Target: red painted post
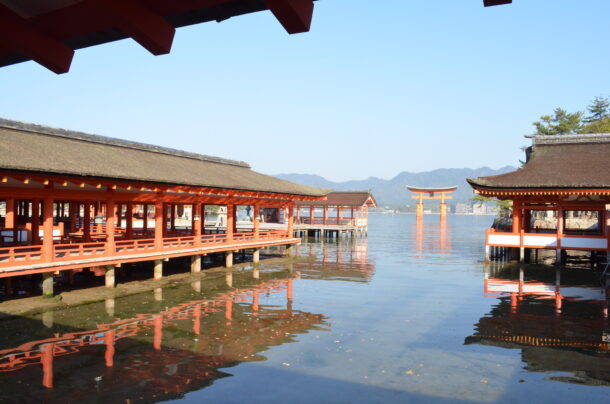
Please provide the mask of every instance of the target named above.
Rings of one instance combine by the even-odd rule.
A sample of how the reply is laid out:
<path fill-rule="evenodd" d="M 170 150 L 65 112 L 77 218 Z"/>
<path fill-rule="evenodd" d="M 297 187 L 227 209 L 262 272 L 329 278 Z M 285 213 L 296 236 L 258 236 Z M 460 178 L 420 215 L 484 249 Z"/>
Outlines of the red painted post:
<path fill-rule="evenodd" d="M 126 204 L 126 238 L 128 239 L 132 239 L 133 237 L 133 205 L 131 202 Z"/>
<path fill-rule="evenodd" d="M 5 224 L 5 228 L 14 228 L 15 226 L 15 199 L 6 199 L 6 203 Z"/>
<path fill-rule="evenodd" d="M 155 243 L 155 247 L 157 251 L 161 251 L 163 246 L 163 235 L 165 226 L 164 219 L 165 218 L 164 211 L 164 206 L 162 202 L 156 202 L 154 206 L 155 206 L 155 231 L 154 235 Z"/>
<path fill-rule="evenodd" d="M 44 199 L 43 206 L 43 245 L 42 250 L 45 261 L 49 262 L 53 260 L 54 256 L 53 249 L 53 212 L 54 214 L 53 203 L 54 201 L 52 196 L 49 196 Z"/>
<path fill-rule="evenodd" d="M 15 206 L 15 199 L 7 199 L 6 201 L 5 224 L 5 228 L 9 229 L 13 229 L 13 244 L 17 244 L 17 238 Z"/>
<path fill-rule="evenodd" d="M 328 208 L 326 205 L 323 209 L 323 225 L 327 225 L 328 223 Z"/>
<path fill-rule="evenodd" d="M 40 243 L 40 236 L 39 232 L 40 222 L 40 200 L 35 198 L 32 202 L 32 218 L 31 225 L 32 223 L 31 230 L 31 241 L 34 246 Z"/>
<path fill-rule="evenodd" d="M 110 256 L 114 256 L 116 251 L 115 244 L 115 210 L 116 206 L 114 200 L 108 200 L 106 203 L 106 254 Z"/>
<path fill-rule="evenodd" d="M 259 240 L 260 236 L 260 208 L 258 205 L 254 205 L 253 208 L 253 217 L 254 215 L 253 223 L 254 221 L 253 226 L 254 236 L 255 240 Z"/>
<path fill-rule="evenodd" d="M 78 214 L 78 208 L 79 204 L 73 202 L 69 202 L 69 206 L 70 226 L 70 232 L 72 233 L 76 231 L 76 222 Z"/>
<path fill-rule="evenodd" d="M 171 231 L 174 231 L 175 229 L 176 209 L 176 205 L 174 204 L 168 204 L 170 211 L 170 227 Z"/>
<path fill-rule="evenodd" d="M 85 202 L 84 205 L 84 212 L 83 235 L 83 239 L 86 243 L 90 241 L 91 228 L 90 223 L 91 225 L 91 206 L 90 202 Z"/>
<path fill-rule="evenodd" d="M 314 224 L 314 207 L 312 206 L 310 206 L 310 224 Z"/>
<path fill-rule="evenodd" d="M 117 228 L 121 228 L 122 226 L 122 218 L 123 204 L 120 204 L 116 205 L 116 226 Z"/>
<path fill-rule="evenodd" d="M 519 202 L 513 201 L 513 209 L 512 216 L 513 220 L 512 225 L 512 232 L 515 233 L 519 233 L 521 229 L 521 215 L 522 217 L 521 209 L 521 205 Z"/>
<path fill-rule="evenodd" d="M 235 220 L 235 206 L 231 204 L 227 204 L 227 217 L 226 232 L 227 242 L 231 242 L 233 239 Z"/>
<path fill-rule="evenodd" d="M 201 245 L 201 203 L 194 203 L 192 206 L 192 234 L 195 239 L 195 245 L 197 246 Z"/>
<path fill-rule="evenodd" d="M 287 219 L 288 225 L 288 237 L 291 238 L 293 237 L 294 216 L 294 203 L 291 203 L 288 207 L 288 221 Z"/>
<path fill-rule="evenodd" d="M 146 204 L 143 204 L 143 233 L 146 235 L 148 228 L 148 204 L 144 203 Z"/>

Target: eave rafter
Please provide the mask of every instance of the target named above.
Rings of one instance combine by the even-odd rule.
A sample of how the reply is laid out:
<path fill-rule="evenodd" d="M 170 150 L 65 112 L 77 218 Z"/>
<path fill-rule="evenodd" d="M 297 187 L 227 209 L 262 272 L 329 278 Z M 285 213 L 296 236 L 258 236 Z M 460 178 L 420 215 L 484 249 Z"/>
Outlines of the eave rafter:
<path fill-rule="evenodd" d="M 156 14 L 142 2 L 137 0 L 88 0 L 87 2 L 95 11 L 96 18 L 108 18 L 109 24 L 117 28 L 130 37 L 154 55 L 159 55 L 166 54 L 170 52 L 175 32 L 175 28 L 168 23 L 164 18 Z"/>
<path fill-rule="evenodd" d="M 44 192 L 52 192 L 67 200 L 72 196 L 75 200 L 82 199 L 94 199 L 105 200 L 110 198 L 118 200 L 131 201 L 153 201 L 157 199 L 179 203 L 191 203 L 209 201 L 213 201 L 220 204 L 231 200 L 244 204 L 276 203 L 284 205 L 294 200 L 319 200 L 326 197 L 316 197 L 253 191 L 244 191 L 229 189 L 175 185 L 122 181 L 122 180 L 115 181 L 104 179 L 83 178 L 64 176 L 21 173 L 5 173 L 0 174 L 0 194 L 8 198 L 12 192 L 18 198 L 27 198 L 34 193 L 41 197 Z M 22 188 L 11 185 L 13 181 L 23 184 Z"/>
<path fill-rule="evenodd" d="M 125 36 L 130 37 L 154 55 L 166 54 L 170 52 L 176 29 L 166 18 L 194 11 L 218 10 L 222 15 L 225 4 L 228 11 L 237 0 L 186 0 L 178 1 L 156 0 L 85 0 L 27 19 L 20 16 L 8 7 L 0 4 L 0 56 L 16 53 L 33 60 L 56 73 L 64 73 L 68 71 L 75 51 L 66 44 L 99 33 L 115 30 L 121 31 Z M 313 0 L 263 0 L 265 4 L 286 30 L 292 34 L 308 31 L 311 24 L 313 9 Z M 230 11 L 225 18 L 232 17 Z"/>
<path fill-rule="evenodd" d="M 293 34 L 305 32 L 310 30 L 314 7 L 313 0 L 265 0 L 265 2 L 271 11 L 289 34 Z"/>
<path fill-rule="evenodd" d="M 496 6 L 500 5 L 511 4 L 512 2 L 512 0 L 483 0 L 484 5 L 485 7 Z"/>
<path fill-rule="evenodd" d="M 69 70 L 74 53 L 74 50 L 65 45 L 55 38 L 40 31 L 27 20 L 21 17 L 9 8 L 0 3 L 0 50 L 13 53 L 19 53 L 35 61 L 50 70 L 58 74 L 65 73 Z"/>

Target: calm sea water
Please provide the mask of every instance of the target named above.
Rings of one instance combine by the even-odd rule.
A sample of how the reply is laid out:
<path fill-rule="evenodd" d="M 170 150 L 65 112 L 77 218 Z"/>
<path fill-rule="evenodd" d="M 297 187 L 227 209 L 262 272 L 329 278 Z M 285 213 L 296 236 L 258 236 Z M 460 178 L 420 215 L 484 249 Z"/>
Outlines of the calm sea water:
<path fill-rule="evenodd" d="M 553 267 L 483 264 L 484 229 L 490 225 L 491 217 L 451 216 L 442 227 L 437 216 L 427 216 L 419 227 L 413 216 L 372 214 L 368 239 L 322 243 L 305 241 L 297 250 L 301 259 L 290 265 L 262 263 L 257 273 L 251 266 L 215 280 L 173 286 L 157 291 L 32 317 L 0 322 L 0 400 L 7 402 L 149 402 L 164 401 L 240 403 L 247 402 L 569 402 L 607 402 L 610 383 L 610 366 L 606 301 L 597 276 L 586 269 L 557 271 Z"/>

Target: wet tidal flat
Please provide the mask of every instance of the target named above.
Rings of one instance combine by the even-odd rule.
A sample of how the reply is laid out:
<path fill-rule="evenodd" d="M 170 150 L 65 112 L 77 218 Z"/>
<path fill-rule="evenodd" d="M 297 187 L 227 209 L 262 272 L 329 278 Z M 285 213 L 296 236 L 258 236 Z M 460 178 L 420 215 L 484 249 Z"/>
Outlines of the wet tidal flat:
<path fill-rule="evenodd" d="M 249 264 L 228 273 L 198 281 L 173 282 L 153 291 L 0 321 L 0 402 L 78 402 L 123 403 L 172 401 L 195 402 L 461 402 L 566 402 L 571 401 L 606 402 L 610 387 L 610 352 L 606 297 L 596 274 L 585 268 L 556 269 L 550 266 L 483 262 L 484 229 L 490 225 L 493 217 L 451 216 L 442 224 L 437 216 L 427 216 L 418 225 L 414 216 L 370 214 L 369 238 L 334 240 L 304 240 L 297 250 L 301 259 L 264 261 L 257 267 Z"/>

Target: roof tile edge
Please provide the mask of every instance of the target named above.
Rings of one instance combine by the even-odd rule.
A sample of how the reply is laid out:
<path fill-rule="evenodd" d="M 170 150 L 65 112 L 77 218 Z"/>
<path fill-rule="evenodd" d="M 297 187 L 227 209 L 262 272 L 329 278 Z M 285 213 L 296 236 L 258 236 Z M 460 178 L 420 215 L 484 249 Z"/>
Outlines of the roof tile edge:
<path fill-rule="evenodd" d="M 610 142 L 610 133 L 596 133 L 592 134 L 581 134 L 559 135 L 546 135 L 532 136 L 532 144 L 534 145 L 562 144 L 589 143 L 606 143 Z"/>
<path fill-rule="evenodd" d="M 82 132 L 75 131 L 36 124 L 17 121 L 0 118 L 0 128 L 12 129 L 44 135 L 53 136 L 89 142 L 150 152 L 175 156 L 221 164 L 230 165 L 246 168 L 252 168 L 249 164 L 245 162 L 204 155 L 165 147 L 142 143 L 104 136 L 89 134 Z"/>

